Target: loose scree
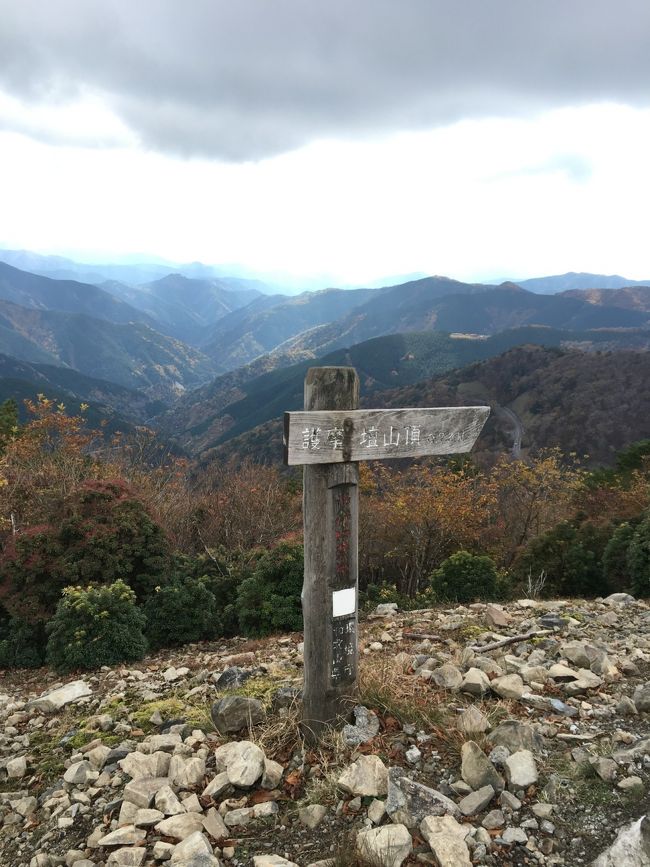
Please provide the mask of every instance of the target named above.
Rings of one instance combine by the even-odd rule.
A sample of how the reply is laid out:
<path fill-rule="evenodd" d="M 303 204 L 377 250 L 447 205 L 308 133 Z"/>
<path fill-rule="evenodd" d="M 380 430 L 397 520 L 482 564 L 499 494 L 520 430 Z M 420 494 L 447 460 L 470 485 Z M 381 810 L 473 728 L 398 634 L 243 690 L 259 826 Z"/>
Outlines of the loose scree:
<path fill-rule="evenodd" d="M 284 414 L 284 458 L 287 465 L 303 465 L 304 483 L 303 505 L 305 566 L 302 600 L 304 627 L 304 664 L 303 726 L 308 737 L 317 739 L 324 729 L 349 715 L 356 689 L 358 658 L 358 462 L 362 460 L 405 458 L 468 452 L 475 443 L 489 415 L 490 407 L 446 407 L 376 410 L 359 410 L 359 379 L 353 367 L 317 367 L 308 369 L 304 389 L 304 410 Z"/>

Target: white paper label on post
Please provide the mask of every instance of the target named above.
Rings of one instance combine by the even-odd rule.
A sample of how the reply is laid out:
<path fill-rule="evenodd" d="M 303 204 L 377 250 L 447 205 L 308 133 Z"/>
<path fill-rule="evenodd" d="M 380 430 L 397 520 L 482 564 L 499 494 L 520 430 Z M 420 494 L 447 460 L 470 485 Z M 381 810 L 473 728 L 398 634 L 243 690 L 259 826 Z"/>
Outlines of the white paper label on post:
<path fill-rule="evenodd" d="M 352 587 L 341 590 L 334 591 L 332 595 L 332 617 L 348 616 L 355 613 L 356 609 L 356 588 Z"/>

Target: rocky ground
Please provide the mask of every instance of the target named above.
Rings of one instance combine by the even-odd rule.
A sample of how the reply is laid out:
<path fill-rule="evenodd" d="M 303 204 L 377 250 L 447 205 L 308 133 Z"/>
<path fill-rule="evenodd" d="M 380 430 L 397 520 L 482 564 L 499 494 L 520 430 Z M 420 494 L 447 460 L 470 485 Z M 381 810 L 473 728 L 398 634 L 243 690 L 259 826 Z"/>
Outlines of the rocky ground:
<path fill-rule="evenodd" d="M 650 605 L 619 593 L 603 601 L 520 601 L 502 607 L 481 604 L 404 613 L 383 605 L 363 623 L 360 689 L 354 723 L 315 748 L 302 744 L 298 723 L 302 657 L 299 634 L 252 643 L 237 639 L 218 645 L 197 645 L 150 657 L 136 667 L 108 669 L 63 683 L 51 672 L 6 672 L 0 681 L 0 864 L 14 867 L 179 865 L 183 867 L 298 864 L 303 867 L 325 860 L 332 865 L 425 863 L 447 867 L 475 865 L 588 865 L 612 843 L 620 828 L 648 813 L 650 797 Z M 650 830 L 637 821 L 619 852 L 600 859 L 599 866 L 650 864 Z"/>

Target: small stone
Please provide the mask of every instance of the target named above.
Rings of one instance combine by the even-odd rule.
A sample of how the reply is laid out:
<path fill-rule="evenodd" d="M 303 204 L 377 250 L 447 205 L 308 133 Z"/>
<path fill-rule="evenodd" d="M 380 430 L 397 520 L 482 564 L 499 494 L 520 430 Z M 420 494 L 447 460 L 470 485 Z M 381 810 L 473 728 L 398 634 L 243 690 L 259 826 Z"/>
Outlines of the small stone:
<path fill-rule="evenodd" d="M 284 769 L 281 764 L 273 760 L 266 758 L 264 764 L 264 771 L 260 785 L 262 788 L 270 790 L 275 789 L 280 783 L 283 777 Z"/>
<path fill-rule="evenodd" d="M 184 813 L 184 814 L 172 816 L 161 821 L 155 826 L 155 830 L 160 834 L 166 837 L 170 837 L 177 840 L 183 840 L 198 832 L 203 830 L 203 817 L 195 813 Z"/>
<path fill-rule="evenodd" d="M 527 788 L 537 782 L 538 778 L 538 773 L 533 754 L 528 750 L 521 750 L 514 753 L 506 759 L 505 766 L 505 771 L 509 789 L 515 791 Z"/>
<path fill-rule="evenodd" d="M 165 815 L 160 810 L 154 809 L 148 809 L 137 809 L 133 822 L 136 827 L 143 828 L 152 827 L 165 818 Z"/>
<path fill-rule="evenodd" d="M 633 775 L 624 778 L 618 782 L 617 787 L 620 790 L 626 793 L 636 793 L 641 794 L 644 788 L 643 781 L 639 776 Z"/>
<path fill-rule="evenodd" d="M 164 785 L 155 793 L 154 802 L 156 809 L 162 812 L 166 816 L 178 815 L 182 814 L 186 811 L 178 798 L 169 785 Z"/>
<path fill-rule="evenodd" d="M 512 618 L 505 610 L 500 607 L 493 604 L 487 604 L 485 612 L 485 618 L 490 626 L 499 627 L 504 627 L 508 626 Z"/>
<path fill-rule="evenodd" d="M 253 863 L 254 867 L 298 867 L 298 865 L 280 856 L 273 854 L 269 855 L 253 856 Z"/>
<path fill-rule="evenodd" d="M 172 786 L 176 786 L 181 789 L 191 789 L 200 784 L 204 778 L 206 770 L 204 758 L 194 757 L 187 759 L 178 755 L 172 755 L 169 769 L 169 778 Z"/>
<path fill-rule="evenodd" d="M 105 835 L 98 840 L 99 847 L 116 846 L 139 846 L 144 843 L 146 832 L 137 828 L 133 825 L 129 825 L 117 829 Z"/>
<path fill-rule="evenodd" d="M 361 831 L 357 834 L 356 843 L 356 849 L 360 857 L 376 867 L 399 867 L 409 856 L 412 851 L 412 841 L 410 833 L 404 825 L 396 824 Z"/>
<path fill-rule="evenodd" d="M 343 728 L 342 733 L 345 743 L 349 746 L 355 746 L 370 741 L 378 734 L 380 725 L 378 717 L 374 712 L 363 706 L 359 705 L 354 708 L 354 713 L 355 721 L 354 725 L 346 724 Z"/>
<path fill-rule="evenodd" d="M 155 795 L 159 790 L 168 785 L 168 781 L 166 777 L 161 778 L 143 778 L 132 781 L 125 786 L 123 794 L 124 799 L 142 808 L 146 808 L 150 807 L 154 800 Z"/>
<path fill-rule="evenodd" d="M 463 677 L 461 671 L 454 665 L 450 663 L 446 663 L 439 667 L 432 670 L 431 679 L 439 688 L 454 691 L 459 689 L 463 681 Z"/>
<path fill-rule="evenodd" d="M 124 848 L 113 852 L 109 857 L 107 863 L 107 867 L 140 867 L 144 862 L 146 855 L 146 847 L 132 847 L 130 848 Z"/>
<path fill-rule="evenodd" d="M 170 865 L 178 865 L 178 867 L 219 867 L 219 861 L 213 854 L 211 846 L 205 837 L 199 830 L 189 835 L 174 848 L 170 861 Z"/>
<path fill-rule="evenodd" d="M 298 813 L 299 821 L 311 830 L 315 829 L 323 820 L 327 813 L 327 807 L 323 805 L 312 805 L 299 809 Z"/>
<path fill-rule="evenodd" d="M 215 755 L 218 770 L 225 769 L 229 781 L 232 785 L 244 788 L 254 785 L 263 775 L 265 767 L 265 757 L 263 751 L 255 744 L 249 741 L 239 741 L 226 744 L 216 750 Z"/>
<path fill-rule="evenodd" d="M 505 817 L 503 811 L 499 809 L 493 809 L 484 818 L 481 823 L 484 828 L 488 830 L 493 830 L 501 828 L 505 825 Z"/>
<path fill-rule="evenodd" d="M 496 791 L 501 791 L 504 787 L 504 783 L 492 763 L 475 741 L 468 741 L 461 747 L 461 777 L 475 790 L 489 785 Z"/>
<path fill-rule="evenodd" d="M 468 847 L 465 841 L 469 828 L 458 823 L 452 816 L 447 815 L 440 817 L 426 817 L 420 825 L 420 830 L 424 838 L 429 845 L 439 867 L 471 867 L 471 861 Z"/>
<path fill-rule="evenodd" d="M 638 712 L 646 712 L 650 711 L 650 682 L 638 685 L 635 690 L 633 697 L 634 704 Z"/>
<path fill-rule="evenodd" d="M 343 791 L 353 795 L 369 796 L 374 797 L 387 794 L 388 782 L 388 772 L 386 767 L 379 757 L 375 755 L 362 756 L 354 763 L 346 768 L 340 776 L 337 783 Z"/>
<path fill-rule="evenodd" d="M 486 785 L 464 797 L 458 804 L 459 808 L 463 815 L 468 816 L 477 814 L 484 810 L 491 801 L 495 794 L 495 789 L 490 785 Z"/>
<path fill-rule="evenodd" d="M 522 696 L 525 691 L 525 687 L 522 678 L 517 674 L 510 674 L 494 679 L 491 683 L 491 690 L 502 698 L 517 700 Z"/>
<path fill-rule="evenodd" d="M 618 771 L 618 766 L 614 759 L 602 757 L 595 757 L 590 759 L 590 763 L 599 777 L 606 782 L 612 782 L 616 779 Z"/>
<path fill-rule="evenodd" d="M 471 705 L 461 714 L 458 725 L 458 729 L 462 732 L 469 735 L 485 733 L 489 730 L 491 726 L 486 716 L 474 705 Z"/>
<path fill-rule="evenodd" d="M 635 702 L 629 697 L 623 694 L 616 706 L 616 712 L 623 716 L 630 716 L 639 714 Z"/>
<path fill-rule="evenodd" d="M 368 808 L 368 817 L 374 825 L 379 825 L 386 814 L 386 806 L 384 802 L 378 799 L 374 799 L 370 804 Z"/>
<path fill-rule="evenodd" d="M 515 812 L 521 809 L 522 803 L 518 798 L 508 791 L 503 791 L 500 795 L 499 800 L 500 806 L 508 811 Z"/>
<path fill-rule="evenodd" d="M 540 752 L 544 746 L 544 741 L 538 730 L 528 723 L 522 723 L 516 720 L 507 720 L 502 723 L 488 735 L 488 740 L 496 745 L 506 746 L 512 754 L 518 750 L 528 750 L 532 752 Z"/>
<path fill-rule="evenodd" d="M 74 785 L 84 785 L 90 777 L 94 773 L 90 764 L 88 761 L 83 760 L 75 763 L 68 768 L 64 774 L 63 778 L 65 782 Z"/>
<path fill-rule="evenodd" d="M 229 833 L 222 817 L 214 807 L 210 807 L 203 818 L 203 826 L 205 831 L 217 842 L 228 837 Z"/>
<path fill-rule="evenodd" d="M 421 752 L 417 746 L 413 745 L 406 751 L 405 755 L 406 761 L 410 764 L 417 764 L 421 760 L 422 756 Z"/>
<path fill-rule="evenodd" d="M 25 756 L 21 756 L 8 760 L 6 765 L 6 769 L 9 779 L 22 779 L 25 775 L 27 771 L 27 762 Z"/>
<path fill-rule="evenodd" d="M 508 827 L 501 835 L 501 839 L 507 844 L 512 844 L 517 843 L 526 844 L 528 841 L 528 836 L 523 829 L 519 828 Z"/>
<path fill-rule="evenodd" d="M 479 697 L 485 695 L 490 689 L 490 681 L 486 674 L 478 668 L 470 668 L 466 673 L 463 679 L 460 687 L 461 691 Z"/>

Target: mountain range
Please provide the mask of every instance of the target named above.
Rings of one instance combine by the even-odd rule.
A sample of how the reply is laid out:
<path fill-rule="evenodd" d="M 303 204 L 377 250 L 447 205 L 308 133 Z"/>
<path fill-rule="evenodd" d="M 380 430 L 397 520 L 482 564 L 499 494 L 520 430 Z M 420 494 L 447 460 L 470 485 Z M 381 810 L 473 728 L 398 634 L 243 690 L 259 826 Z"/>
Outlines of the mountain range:
<path fill-rule="evenodd" d="M 45 276 L 0 263 L 0 395 L 23 397 L 50 389 L 67 399 L 90 401 L 100 414 L 110 412 L 130 424 L 153 423 L 193 455 L 221 454 L 225 449 L 250 448 L 250 436 L 264 439 L 264 428 L 284 410 L 300 407 L 303 375 L 311 364 L 354 364 L 361 376 L 363 393 L 371 397 L 431 380 L 476 362 L 490 363 L 490 359 L 521 345 L 610 353 L 632 368 L 635 349 L 645 356 L 650 343 L 650 287 L 623 278 L 576 274 L 498 285 L 465 283 L 444 277 L 423 277 L 395 285 L 347 289 L 333 288 L 288 295 L 252 279 L 209 274 L 209 266 L 192 265 L 186 273 L 160 273 L 167 265 L 155 263 L 154 278 L 134 283 L 101 274 L 101 285 Z M 51 269 L 77 263 L 47 260 Z M 25 253 L 12 260 L 44 262 Z M 148 268 L 135 263 L 131 266 L 140 277 Z M 585 360 L 584 377 L 596 367 Z M 545 374 L 535 386 L 543 390 Z"/>

